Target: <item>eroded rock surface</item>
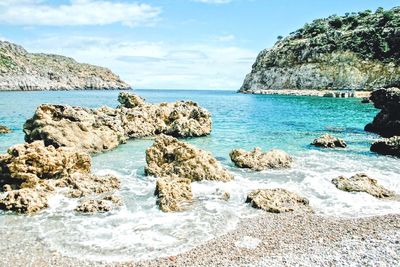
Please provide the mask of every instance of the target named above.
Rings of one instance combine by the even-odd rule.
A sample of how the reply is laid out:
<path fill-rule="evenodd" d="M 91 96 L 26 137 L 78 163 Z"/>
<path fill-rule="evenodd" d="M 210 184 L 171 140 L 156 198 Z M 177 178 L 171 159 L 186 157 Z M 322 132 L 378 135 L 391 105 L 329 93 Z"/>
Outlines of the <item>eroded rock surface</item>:
<path fill-rule="evenodd" d="M 94 199 L 87 199 L 89 200 L 84 200 L 83 202 L 79 204 L 75 210 L 78 212 L 85 213 L 100 213 L 107 212 L 112 210 L 112 206 L 110 202 L 109 201 Z"/>
<path fill-rule="evenodd" d="M 91 159 L 89 155 L 83 152 L 79 152 L 71 148 L 47 146 L 41 141 L 36 141 L 29 144 L 16 145 L 8 149 L 8 153 L 0 156 L 0 183 L 3 192 L 0 192 L 0 209 L 14 211 L 24 213 L 35 213 L 47 207 L 49 197 L 53 194 L 57 188 L 68 188 L 67 192 L 67 196 L 74 197 L 97 195 L 105 193 L 111 193 L 118 189 L 120 185 L 118 178 L 111 176 L 97 176 L 90 173 L 91 167 Z"/>
<path fill-rule="evenodd" d="M 378 184 L 377 180 L 369 177 L 365 174 L 361 173 L 353 176 L 349 178 L 342 176 L 333 179 L 332 182 L 337 188 L 344 191 L 353 192 L 365 192 L 375 197 L 380 198 L 386 198 L 395 197 L 395 193 L 389 190 Z"/>
<path fill-rule="evenodd" d="M 242 168 L 249 168 L 253 170 L 258 171 L 269 169 L 275 169 L 288 168 L 292 166 L 293 160 L 287 153 L 281 150 L 274 149 L 267 152 L 262 152 L 260 148 L 256 147 L 252 151 L 248 152 L 242 149 L 236 149 L 230 152 L 230 158 L 236 166 Z"/>
<path fill-rule="evenodd" d="M 191 202 L 193 197 L 191 185 L 191 180 L 186 178 L 180 178 L 176 176 L 172 176 L 165 178 L 160 178 L 157 180 L 155 194 L 158 198 L 157 203 L 162 211 L 167 212 L 171 212 L 180 211 L 184 210 L 185 206 Z"/>
<path fill-rule="evenodd" d="M 384 155 L 390 155 L 400 157 L 400 136 L 395 136 L 390 138 L 379 140 L 373 143 L 371 147 L 371 151 L 374 152 Z"/>
<path fill-rule="evenodd" d="M 328 134 L 325 134 L 320 137 L 314 140 L 311 145 L 318 147 L 329 148 L 343 148 L 347 147 L 347 145 L 344 140 L 334 137 Z"/>
<path fill-rule="evenodd" d="M 275 189 L 261 189 L 255 190 L 248 194 L 247 198 L 246 203 L 250 203 L 252 207 L 264 210 L 265 211 L 275 213 L 279 213 L 292 211 L 302 209 L 302 210 L 311 211 L 311 209 L 309 206 L 309 201 L 305 198 L 298 195 L 297 194 L 284 189 L 277 188 Z"/>
<path fill-rule="evenodd" d="M 7 127 L 2 125 L 1 125 L 0 126 L 0 134 L 5 134 L 13 132 Z"/>
<path fill-rule="evenodd" d="M 158 135 L 162 133 L 178 137 L 204 136 L 210 133 L 212 124 L 210 113 L 193 102 L 189 101 L 155 104 L 144 103 L 144 100 L 137 96 L 121 92 L 119 99 L 122 106 L 116 109 L 105 107 L 94 109 L 90 109 L 65 105 L 51 105 L 45 104 L 38 107 L 33 117 L 26 122 L 24 126 L 25 138 L 28 143 L 37 140 L 43 140 L 46 145 L 52 145 L 56 147 L 71 147 L 84 152 L 95 153 L 112 149 L 130 138 L 138 138 Z"/>
<path fill-rule="evenodd" d="M 157 177 L 168 177 L 175 176 L 188 179 L 192 181 L 212 180 L 223 181 L 228 181 L 233 179 L 233 176 L 209 153 L 195 147 L 187 143 L 182 142 L 171 136 L 162 135 L 157 137 L 153 145 L 146 150 L 146 160 L 147 164 L 145 171 L 147 175 L 153 175 Z"/>

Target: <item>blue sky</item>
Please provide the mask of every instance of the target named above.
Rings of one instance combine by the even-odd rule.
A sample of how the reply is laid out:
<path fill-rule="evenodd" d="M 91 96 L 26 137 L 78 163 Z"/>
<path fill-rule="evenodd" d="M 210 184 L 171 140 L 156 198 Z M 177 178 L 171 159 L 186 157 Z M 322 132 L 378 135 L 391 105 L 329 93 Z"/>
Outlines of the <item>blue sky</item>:
<path fill-rule="evenodd" d="M 286 35 L 314 19 L 328 16 L 334 14 L 342 15 L 347 12 L 355 12 L 367 9 L 375 10 L 379 7 L 390 8 L 400 5 L 400 1 L 386 0 L 227 0 L 140 0 L 134 1 L 120 0 L 0 0 L 0 39 L 22 44 L 28 51 L 60 54 L 72 57 L 79 61 L 105 66 L 111 69 L 136 88 L 209 89 L 239 89 L 245 75 L 249 72 L 257 54 L 263 49 L 273 46 L 278 35 Z"/>

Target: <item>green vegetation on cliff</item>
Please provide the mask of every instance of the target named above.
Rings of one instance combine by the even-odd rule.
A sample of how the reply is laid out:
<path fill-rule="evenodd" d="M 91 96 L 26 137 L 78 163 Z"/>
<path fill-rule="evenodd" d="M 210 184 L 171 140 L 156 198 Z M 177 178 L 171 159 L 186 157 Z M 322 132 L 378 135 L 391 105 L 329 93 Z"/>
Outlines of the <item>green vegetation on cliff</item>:
<path fill-rule="evenodd" d="M 287 38 L 278 37 L 278 41 L 273 48 L 262 51 L 259 55 L 251 73 L 247 77 L 240 91 L 251 91 L 261 89 L 343 89 L 370 90 L 377 87 L 395 86 L 400 84 L 400 7 L 385 11 L 381 7 L 374 13 L 369 10 L 340 16 L 334 15 L 324 19 L 317 19 L 291 34 Z"/>

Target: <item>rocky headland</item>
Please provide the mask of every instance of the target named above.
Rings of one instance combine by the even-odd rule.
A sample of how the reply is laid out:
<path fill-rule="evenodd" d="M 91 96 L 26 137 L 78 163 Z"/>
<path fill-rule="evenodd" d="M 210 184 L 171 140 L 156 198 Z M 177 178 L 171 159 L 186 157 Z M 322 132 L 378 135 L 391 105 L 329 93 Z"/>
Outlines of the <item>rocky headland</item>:
<path fill-rule="evenodd" d="M 239 92 L 248 93 L 261 93 L 270 90 L 277 92 L 288 90 L 292 91 L 299 90 L 299 95 L 304 90 L 335 90 L 346 89 L 371 91 L 375 88 L 400 85 L 400 69 L 399 65 L 400 51 L 399 41 L 400 15 L 400 8 L 396 7 L 390 10 L 379 9 L 374 13 L 368 10 L 362 12 L 346 14 L 345 16 L 338 16 L 334 15 L 323 19 L 317 19 L 286 37 L 278 37 L 277 43 L 270 49 L 265 49 L 259 54 L 250 74 L 247 75 Z"/>
<path fill-rule="evenodd" d="M 121 90 L 130 89 L 131 87 L 109 69 L 97 66 L 77 62 L 73 59 L 68 57 L 57 55 L 37 53 L 29 53 L 21 46 L 5 41 L 0 41 L 0 91 L 21 91 L 44 90 L 114 90 Z"/>
<path fill-rule="evenodd" d="M 211 131 L 212 126 L 211 115 L 207 110 L 201 107 L 196 103 L 188 101 L 155 104 L 147 103 L 138 96 L 126 93 L 120 93 L 119 98 L 121 105 L 116 108 L 103 107 L 96 109 L 92 109 L 62 105 L 56 105 L 44 104 L 38 107 L 33 117 L 24 124 L 25 139 L 28 143 L 37 140 L 43 140 L 46 145 L 51 145 L 55 147 L 72 147 L 80 151 L 95 153 L 110 150 L 129 139 L 153 136 L 164 134 L 180 137 L 192 137 L 208 135 Z"/>

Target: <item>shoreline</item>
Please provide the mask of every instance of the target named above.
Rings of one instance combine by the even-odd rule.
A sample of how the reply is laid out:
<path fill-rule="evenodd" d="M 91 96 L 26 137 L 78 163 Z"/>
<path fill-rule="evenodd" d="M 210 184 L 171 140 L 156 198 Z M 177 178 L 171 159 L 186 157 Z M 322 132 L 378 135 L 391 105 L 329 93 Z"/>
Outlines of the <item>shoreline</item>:
<path fill-rule="evenodd" d="M 303 266 L 317 265 L 322 266 L 342 265 L 350 262 L 360 265 L 374 265 L 393 266 L 400 260 L 400 214 L 395 214 L 358 218 L 348 218 L 330 217 L 306 213 L 300 211 L 279 214 L 265 213 L 253 218 L 242 219 L 236 229 L 185 252 L 167 257 L 133 262 L 98 262 L 63 256 L 59 252 L 49 251 L 43 241 L 37 239 L 38 237 L 31 234 L 29 243 L 22 244 L 14 237 L 17 229 L 0 236 L 0 248 L 3 254 L 4 265 L 24 266 L 28 265 L 37 266 L 46 266 L 50 265 L 65 266 L 138 266 L 142 267 L 163 266 L 286 266 L 294 265 Z M 18 248 L 19 254 L 15 253 Z M 28 234 L 25 232 L 17 234 Z"/>
<path fill-rule="evenodd" d="M 261 90 L 243 91 L 239 91 L 239 93 L 248 94 L 272 95 L 278 95 L 301 96 L 314 96 L 323 97 L 344 98 L 369 98 L 372 92 L 373 91 L 351 91 L 329 90 L 323 90 L 301 89 L 279 89 L 275 90 L 271 89 L 259 89 Z"/>

